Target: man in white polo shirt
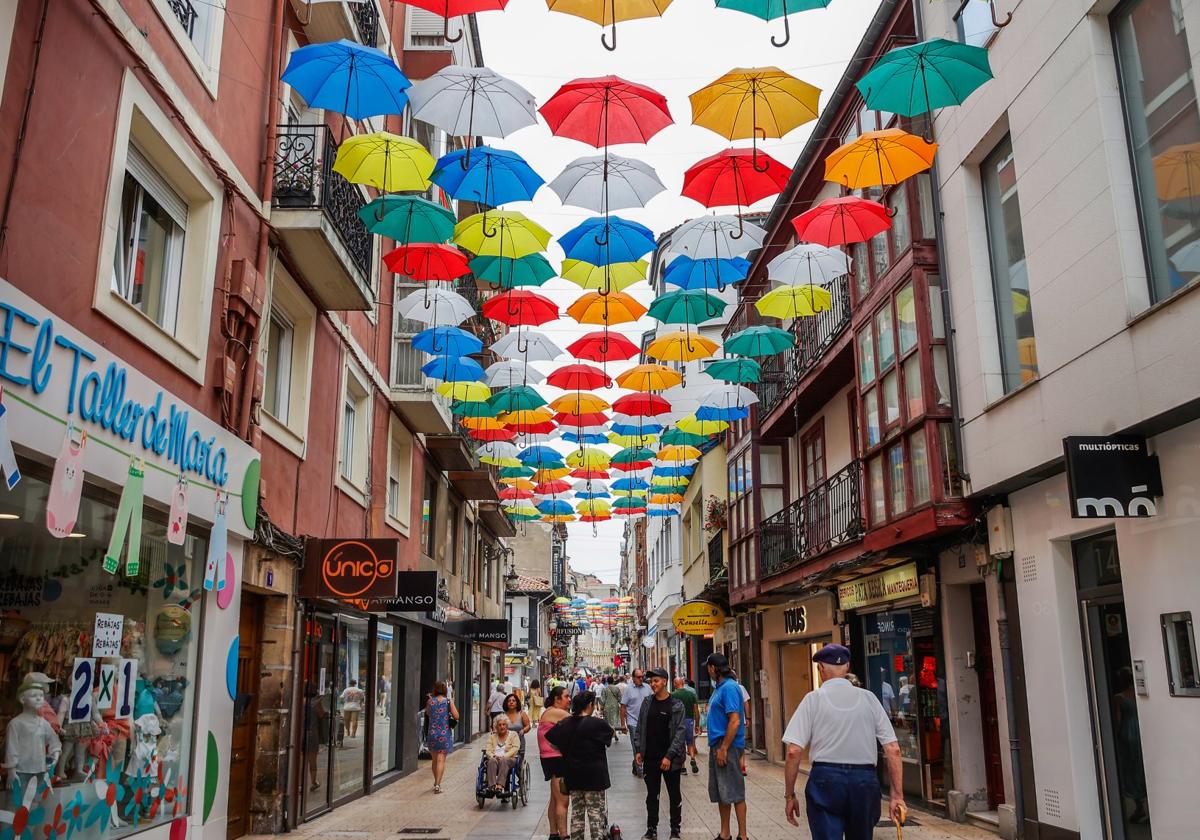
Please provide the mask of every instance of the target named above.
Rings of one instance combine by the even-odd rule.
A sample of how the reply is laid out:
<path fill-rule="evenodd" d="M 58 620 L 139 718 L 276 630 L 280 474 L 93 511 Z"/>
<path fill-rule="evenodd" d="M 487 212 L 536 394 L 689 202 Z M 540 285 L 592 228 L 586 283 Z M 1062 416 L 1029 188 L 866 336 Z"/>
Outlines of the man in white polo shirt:
<path fill-rule="evenodd" d="M 903 797 L 901 755 L 894 730 L 877 697 L 868 690 L 855 687 L 846 678 L 850 665 L 850 651 L 842 645 L 828 644 L 813 655 L 821 682 L 820 688 L 806 695 L 789 722 L 782 740 L 788 744 L 785 773 L 785 815 L 791 825 L 798 825 L 799 808 L 795 792 L 802 751 L 808 749 L 812 765 L 805 791 L 807 816 L 812 840 L 870 840 L 880 815 L 881 791 L 877 775 L 877 744 L 882 745 L 890 779 L 890 818 L 903 822 L 907 812 Z"/>

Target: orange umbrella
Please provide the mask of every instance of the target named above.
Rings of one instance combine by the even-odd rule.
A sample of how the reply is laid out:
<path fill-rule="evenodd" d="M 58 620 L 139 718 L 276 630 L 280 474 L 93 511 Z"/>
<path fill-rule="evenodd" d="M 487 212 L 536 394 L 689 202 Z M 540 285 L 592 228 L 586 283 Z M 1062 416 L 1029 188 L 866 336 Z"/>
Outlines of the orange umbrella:
<path fill-rule="evenodd" d="M 601 324 L 607 326 L 636 321 L 648 311 L 636 299 L 624 292 L 614 292 L 604 295 L 597 291 L 592 291 L 584 294 L 567 309 L 567 314 L 581 324 Z"/>
<path fill-rule="evenodd" d="M 593 394 L 585 392 L 576 392 L 560 396 L 548 405 L 556 412 L 578 415 L 604 411 L 610 408 L 610 404 L 603 399 Z"/>
<path fill-rule="evenodd" d="M 472 430 L 505 429 L 506 425 L 497 418 L 489 417 L 462 417 L 459 422 L 463 427 Z"/>
<path fill-rule="evenodd" d="M 542 408 L 509 412 L 500 414 L 497 419 L 506 426 L 510 426 L 518 424 L 532 424 L 552 421 L 554 414 L 547 408 Z"/>
<path fill-rule="evenodd" d="M 938 145 L 897 128 L 879 131 L 869 131 L 836 149 L 825 159 L 825 180 L 853 189 L 896 184 L 931 167 Z"/>
<path fill-rule="evenodd" d="M 570 468 L 553 468 L 541 469 L 535 472 L 532 480 L 540 484 L 544 484 L 550 482 L 559 480 L 571 472 Z"/>
<path fill-rule="evenodd" d="M 1154 173 L 1158 197 L 1164 201 L 1170 201 L 1200 196 L 1200 142 L 1173 146 L 1152 158 L 1152 166 Z"/>

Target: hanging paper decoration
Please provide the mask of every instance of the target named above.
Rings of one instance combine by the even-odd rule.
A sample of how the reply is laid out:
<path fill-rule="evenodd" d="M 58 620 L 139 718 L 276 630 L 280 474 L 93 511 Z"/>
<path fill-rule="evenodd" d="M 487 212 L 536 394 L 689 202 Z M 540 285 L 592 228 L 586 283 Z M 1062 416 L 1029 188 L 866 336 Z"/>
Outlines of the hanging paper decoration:
<path fill-rule="evenodd" d="M 205 590 L 223 590 L 227 585 L 224 560 L 227 553 L 227 533 L 226 510 L 229 494 L 216 490 L 213 525 L 211 530 L 203 585 Z"/>
<path fill-rule="evenodd" d="M 168 522 L 167 538 L 169 543 L 182 546 L 186 537 L 186 527 L 188 516 L 188 483 L 186 478 L 181 474 L 178 478 L 173 492 Z"/>
<path fill-rule="evenodd" d="M 78 430 L 69 423 L 55 464 L 48 494 L 46 521 L 49 532 L 57 538 L 64 538 L 73 532 L 78 515 L 83 483 L 83 460 L 87 436 L 86 431 Z"/>
<path fill-rule="evenodd" d="M 20 480 L 21 476 L 12 446 L 7 423 L 7 408 L 3 401 L 4 391 L 0 386 L 0 466 L 3 470 L 8 489 L 12 490 Z"/>
<path fill-rule="evenodd" d="M 187 573 L 186 565 L 182 563 L 177 566 L 173 566 L 169 563 L 164 563 L 164 575 L 153 583 L 154 588 L 162 588 L 164 600 L 169 600 L 176 591 L 181 592 L 186 591 Z"/>
<path fill-rule="evenodd" d="M 144 488 L 144 460 L 137 458 L 131 458 L 127 479 L 120 498 L 114 528 L 102 567 L 106 573 L 115 574 L 119 566 L 119 560 L 128 530 L 129 542 L 125 571 L 127 577 L 136 577 L 140 571 L 140 550 Z"/>
<path fill-rule="evenodd" d="M 225 557 L 224 570 L 224 575 L 219 584 L 216 598 L 217 606 L 221 609 L 227 609 L 233 600 L 235 589 L 234 582 L 236 578 L 236 569 L 232 553 L 227 552 Z"/>

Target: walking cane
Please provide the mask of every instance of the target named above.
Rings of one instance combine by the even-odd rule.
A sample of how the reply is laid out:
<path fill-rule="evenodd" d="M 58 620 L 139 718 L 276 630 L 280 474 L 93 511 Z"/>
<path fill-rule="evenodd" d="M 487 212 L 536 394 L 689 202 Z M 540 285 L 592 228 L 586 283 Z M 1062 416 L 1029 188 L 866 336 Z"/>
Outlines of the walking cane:
<path fill-rule="evenodd" d="M 905 805 L 901 804 L 900 807 L 900 814 L 898 818 L 893 818 L 893 822 L 896 828 L 897 840 L 902 840 L 903 836 L 903 825 L 907 817 L 907 809 Z"/>

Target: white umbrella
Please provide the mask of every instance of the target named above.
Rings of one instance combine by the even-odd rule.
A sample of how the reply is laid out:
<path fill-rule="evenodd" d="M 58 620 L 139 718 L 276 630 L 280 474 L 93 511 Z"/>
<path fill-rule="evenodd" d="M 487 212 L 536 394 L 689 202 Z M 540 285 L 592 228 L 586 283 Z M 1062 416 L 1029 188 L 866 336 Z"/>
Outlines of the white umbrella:
<path fill-rule="evenodd" d="M 417 83 L 407 91 L 413 116 L 458 137 L 490 136 L 503 137 L 519 129 L 536 123 L 536 101 L 533 95 L 522 86 L 486 67 L 469 67 L 452 65 Z"/>
<path fill-rule="evenodd" d="M 672 234 L 670 251 L 688 256 L 693 259 L 718 258 L 729 259 L 743 255 L 761 246 L 766 235 L 762 228 L 745 222 L 737 216 L 725 214 L 699 217 L 681 226 Z"/>
<path fill-rule="evenodd" d="M 768 265 L 768 277 L 773 280 L 789 284 L 818 285 L 825 285 L 837 277 L 850 272 L 850 260 L 846 253 L 841 250 L 810 243 L 801 243 L 776 256 Z"/>
<path fill-rule="evenodd" d="M 456 325 L 476 315 L 476 311 L 470 302 L 456 292 L 439 288 L 426 288 L 414 292 L 400 301 L 395 308 L 396 313 L 403 317 L 430 325 Z"/>
<path fill-rule="evenodd" d="M 537 433 L 518 433 L 516 440 L 521 448 L 525 448 L 536 445 L 548 445 L 557 439 L 557 434 Z"/>
<path fill-rule="evenodd" d="M 530 330 L 518 330 L 508 333 L 491 346 L 492 351 L 503 358 L 520 358 L 525 362 L 553 360 L 566 352 L 542 333 Z"/>
<path fill-rule="evenodd" d="M 505 441 L 490 441 L 484 443 L 478 447 L 477 453 L 484 462 L 495 461 L 516 457 L 520 450 L 515 444 Z"/>
<path fill-rule="evenodd" d="M 717 408 L 747 407 L 758 402 L 758 398 L 754 391 L 746 387 L 734 384 L 720 384 L 704 391 L 699 398 L 699 405 Z"/>
<path fill-rule="evenodd" d="M 654 169 L 644 162 L 611 154 L 607 156 L 582 157 L 568 164 L 564 169 L 549 185 L 565 204 L 599 212 L 646 206 L 647 201 L 666 189 Z"/>
<path fill-rule="evenodd" d="M 520 360 L 508 359 L 492 365 L 485 370 L 485 384 L 494 388 L 503 388 L 531 384 L 539 384 L 545 380 L 545 375 Z"/>

